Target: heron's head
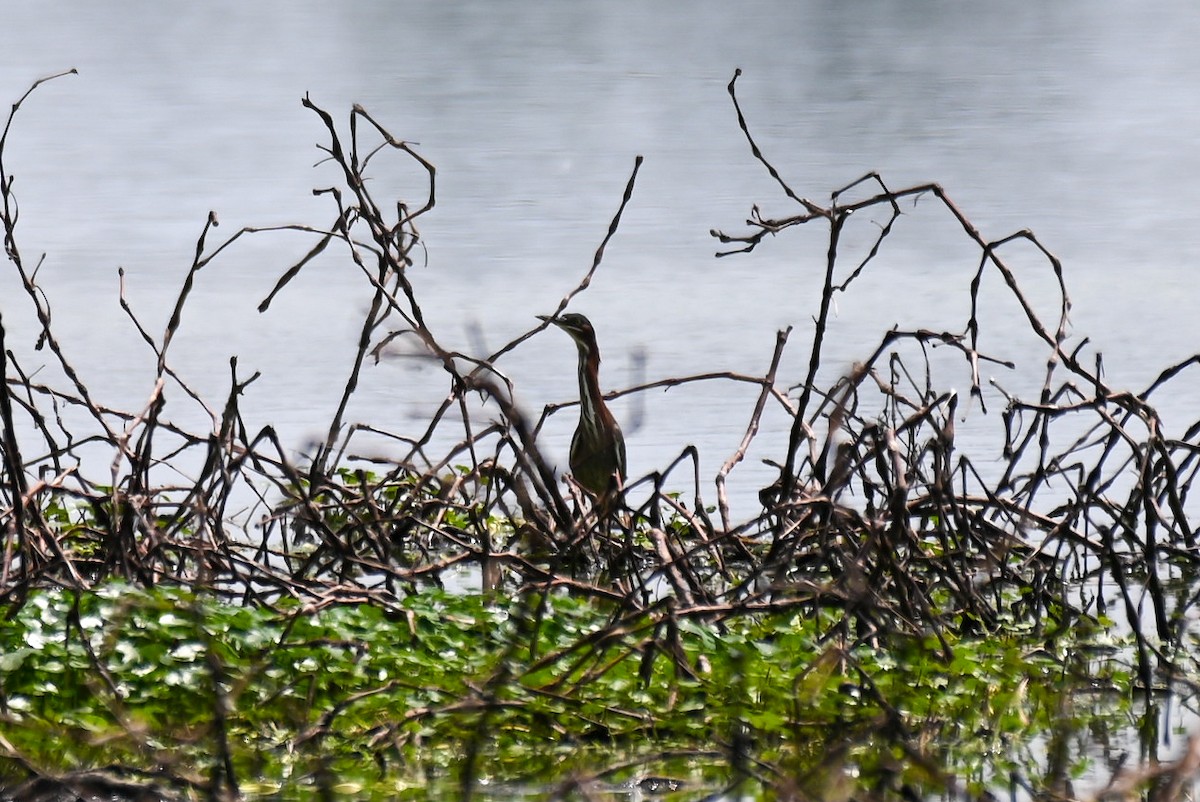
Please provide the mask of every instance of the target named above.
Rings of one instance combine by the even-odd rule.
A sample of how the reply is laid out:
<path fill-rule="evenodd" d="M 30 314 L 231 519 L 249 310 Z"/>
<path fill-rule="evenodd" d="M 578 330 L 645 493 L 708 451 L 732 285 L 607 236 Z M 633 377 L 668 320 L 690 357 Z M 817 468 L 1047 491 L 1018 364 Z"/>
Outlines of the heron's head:
<path fill-rule="evenodd" d="M 555 318 L 544 316 L 537 316 L 542 320 L 557 326 L 571 336 L 578 344 L 586 349 L 596 349 L 596 337 L 594 329 L 590 322 L 584 315 L 576 313 L 568 313 Z"/>

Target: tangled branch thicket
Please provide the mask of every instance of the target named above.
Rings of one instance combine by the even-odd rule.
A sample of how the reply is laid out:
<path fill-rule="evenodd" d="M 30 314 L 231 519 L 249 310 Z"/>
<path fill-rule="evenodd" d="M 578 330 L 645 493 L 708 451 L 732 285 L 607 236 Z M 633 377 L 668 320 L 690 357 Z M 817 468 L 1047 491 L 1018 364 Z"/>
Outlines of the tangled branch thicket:
<path fill-rule="evenodd" d="M 540 425 L 517 409 L 499 363 L 537 328 L 485 355 L 448 350 L 427 322 L 408 274 L 421 243 L 417 222 L 435 208 L 435 168 L 359 106 L 351 110 L 347 132 L 306 97 L 327 138 L 322 150 L 341 173 L 340 184 L 317 190 L 334 213 L 328 227 L 292 226 L 314 241 L 307 255 L 282 273 L 261 311 L 318 255 L 335 248 L 372 292 L 352 365 L 326 439 L 301 466 L 271 428 L 248 429 L 239 402 L 249 379 L 231 362 L 228 392 L 206 431 L 186 431 L 166 422 L 163 388 L 174 385 L 201 402 L 171 366 L 171 345 L 198 272 L 255 229 L 245 228 L 214 245 L 215 216 L 206 223 L 164 331 L 153 333 L 122 298 L 122 307 L 158 360 L 154 390 L 142 411 L 105 409 L 90 393 L 55 335 L 48 298 L 18 244 L 18 207 L 3 145 L 22 100 L 15 104 L 0 142 L 0 178 L 5 250 L 41 326 L 38 335 L 66 381 L 41 384 L 8 346 L 0 347 L 2 448 L 0 600 L 13 605 L 38 586 L 87 587 L 113 576 L 148 586 L 174 582 L 258 604 L 294 597 L 316 606 L 363 600 L 390 606 L 410 590 L 475 571 L 487 588 L 568 589 L 656 617 L 714 619 L 788 608 L 831 614 L 831 631 L 856 642 L 906 633 L 988 630 L 1017 617 L 1054 631 L 1096 611 L 1113 585 L 1139 637 L 1139 670 L 1146 687 L 1195 599 L 1174 580 L 1194 575 L 1198 553 L 1186 503 L 1197 468 L 1198 420 L 1178 440 L 1167 436 L 1150 397 L 1200 358 L 1169 367 L 1142 393 L 1115 389 L 1066 342 L 1069 302 L 1061 264 L 1030 230 L 988 242 L 937 183 L 891 190 L 878 174 L 866 175 L 818 204 L 794 192 L 758 148 L 735 95 L 736 76 L 728 88 L 752 151 L 797 209 L 790 216 L 768 217 L 755 208 L 743 234 L 713 233 L 732 255 L 750 253 L 765 240 L 807 223 L 827 230 L 827 257 L 806 375 L 789 388 L 777 374 L 790 332 L 780 332 L 740 449 L 706 488 L 694 448 L 671 465 L 627 483 L 618 510 L 602 515 L 557 477 L 538 447 Z M 963 330 L 890 330 L 854 370 L 826 388 L 819 385 L 833 300 L 868 269 L 901 218 L 902 202 L 931 197 L 979 251 Z M 955 422 L 963 399 L 939 387 L 930 352 L 955 352 L 972 375 L 970 393 L 981 400 L 980 285 L 988 273 L 999 274 L 1048 356 L 1044 383 L 1036 400 L 1008 397 L 1004 470 L 990 478 L 956 449 Z M 395 436 L 408 451 L 392 465 L 362 469 L 355 450 L 362 427 L 347 421 L 347 406 L 371 357 L 397 339 L 415 342 L 445 370 L 448 393 L 422 431 Z M 774 443 L 780 478 L 760 493 L 762 511 L 747 521 L 732 521 L 726 488 L 769 403 L 783 406 L 792 421 L 786 442 Z M 1060 290 L 1057 317 L 1040 318 L 1005 259 L 1005 250 L 1018 241 L 1037 249 Z M 417 200 L 374 198 L 368 178 L 377 159 L 411 159 L 428 177 Z M 846 269 L 840 247 L 846 228 L 868 213 L 884 216 L 864 259 Z M 559 312 L 587 287 L 634 191 L 637 166 L 585 279 L 562 299 Z M 256 499 L 255 527 L 233 526 L 227 511 L 246 498 Z M 187 483 L 156 482 L 163 464 L 201 466 Z M 83 453 L 108 450 L 109 475 L 87 475 Z M 438 455 L 427 448 L 453 429 L 456 446 Z M 64 409 L 86 414 L 87 431 L 64 423 Z M 898 350 L 914 344 L 924 364 L 908 364 Z M 682 475 L 692 497 L 669 492 Z"/>

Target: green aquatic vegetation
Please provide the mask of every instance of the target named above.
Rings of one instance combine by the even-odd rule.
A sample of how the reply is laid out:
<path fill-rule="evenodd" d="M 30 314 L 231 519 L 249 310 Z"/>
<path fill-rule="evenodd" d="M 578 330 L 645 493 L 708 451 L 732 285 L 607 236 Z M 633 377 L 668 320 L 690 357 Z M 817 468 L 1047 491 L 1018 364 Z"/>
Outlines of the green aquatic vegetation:
<path fill-rule="evenodd" d="M 1084 642 L 1060 641 L 1052 649 L 1019 634 L 978 638 L 897 638 L 883 645 L 845 643 L 829 637 L 828 621 L 792 614 L 743 616 L 723 621 L 656 616 L 654 609 L 629 617 L 598 603 L 555 593 L 503 599 L 431 591 L 411 596 L 395 609 L 369 605 L 251 607 L 221 602 L 180 589 L 141 590 L 111 583 L 94 593 L 36 591 L 0 628 L 0 733 L 13 750 L 0 765 L 10 779 L 21 774 L 15 756 L 50 773 L 81 765 L 131 765 L 199 787 L 226 756 L 244 790 L 305 789 L 327 776 L 368 797 L 460 778 L 468 755 L 484 757 L 471 772 L 476 782 L 542 785 L 599 774 L 628 761 L 610 780 L 666 775 L 700 787 L 721 787 L 744 776 L 762 790 L 786 778 L 814 778 L 838 756 L 838 782 L 889 782 L 936 788 L 941 771 L 983 783 L 1018 763 L 1036 739 L 1049 737 L 1075 694 L 1101 676 L 1110 688 L 1094 711 L 1079 714 L 1078 727 L 1128 712 L 1129 676 L 1117 658 L 1084 667 Z"/>

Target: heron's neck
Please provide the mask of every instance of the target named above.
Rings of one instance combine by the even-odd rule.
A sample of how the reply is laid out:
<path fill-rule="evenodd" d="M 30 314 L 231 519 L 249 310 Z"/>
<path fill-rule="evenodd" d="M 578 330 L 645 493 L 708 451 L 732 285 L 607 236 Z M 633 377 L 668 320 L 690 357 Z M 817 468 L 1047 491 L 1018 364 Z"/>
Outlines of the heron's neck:
<path fill-rule="evenodd" d="M 579 351 L 579 375 L 581 410 L 580 415 L 581 421 L 587 424 L 597 421 L 607 412 L 599 386 L 598 375 L 600 360 L 598 350 L 594 349 L 589 350 L 581 347 Z"/>

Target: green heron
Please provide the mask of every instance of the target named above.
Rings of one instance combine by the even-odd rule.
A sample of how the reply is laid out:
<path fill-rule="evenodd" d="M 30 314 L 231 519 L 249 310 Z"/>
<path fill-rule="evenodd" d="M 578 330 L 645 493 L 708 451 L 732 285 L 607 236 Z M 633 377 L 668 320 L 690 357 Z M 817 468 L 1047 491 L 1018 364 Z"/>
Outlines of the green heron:
<path fill-rule="evenodd" d="M 570 335 L 577 345 L 579 353 L 578 370 L 580 390 L 580 420 L 570 445 L 569 464 L 575 479 L 582 487 L 599 497 L 604 497 L 623 483 L 626 475 L 626 451 L 623 435 L 616 421 L 603 400 L 598 381 L 600 355 L 593 326 L 584 315 L 569 313 L 557 318 L 538 316 L 543 321 L 554 324 Z"/>

